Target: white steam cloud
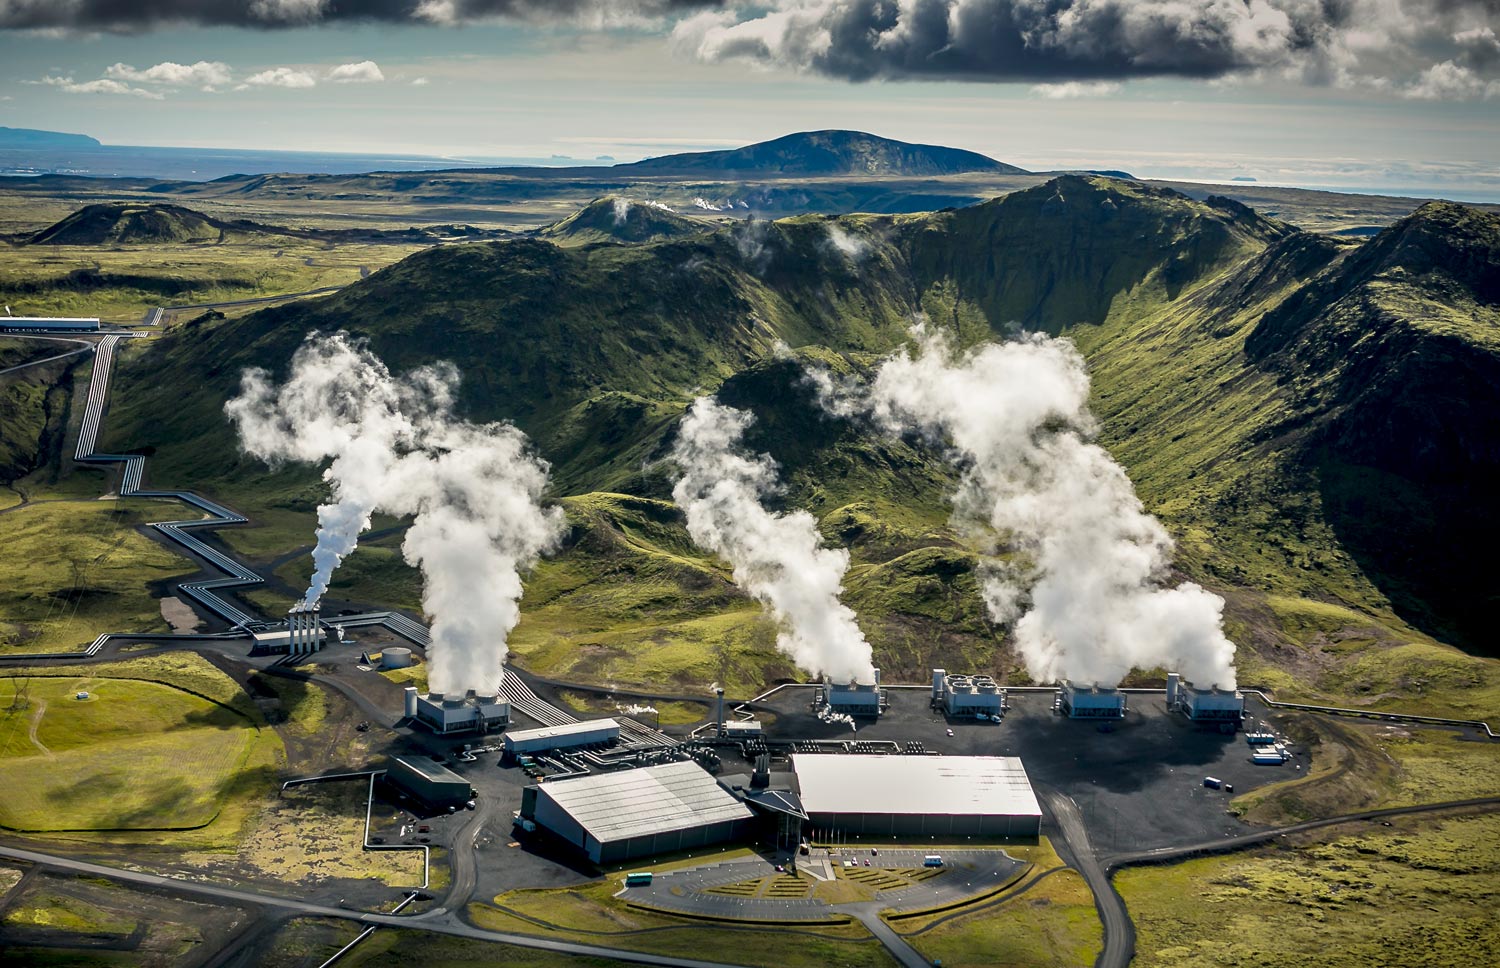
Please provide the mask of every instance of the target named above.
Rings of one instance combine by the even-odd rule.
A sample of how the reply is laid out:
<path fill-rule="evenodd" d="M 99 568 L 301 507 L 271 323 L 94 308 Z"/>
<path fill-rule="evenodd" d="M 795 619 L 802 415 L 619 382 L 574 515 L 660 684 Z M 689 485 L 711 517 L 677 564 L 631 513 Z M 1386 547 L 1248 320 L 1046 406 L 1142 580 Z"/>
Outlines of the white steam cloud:
<path fill-rule="evenodd" d="M 849 557 L 847 550 L 824 548 L 813 516 L 804 510 L 776 514 L 765 507 L 761 498 L 777 489 L 777 467 L 767 456 L 746 454 L 741 442 L 752 415 L 701 396 L 684 417 L 671 457 L 682 473 L 673 490 L 674 499 L 686 514 L 689 532 L 696 543 L 724 557 L 731 565 L 736 583 L 767 606 L 781 628 L 777 646 L 803 668 L 841 681 L 873 679 L 872 651 L 851 610 L 839 600 Z"/>
<path fill-rule="evenodd" d="M 1017 559 L 988 567 L 980 577 L 988 610 L 996 621 L 1012 625 L 1016 645 L 1033 678 L 1117 685 L 1131 669 L 1167 665 L 1199 684 L 1235 685 L 1234 646 L 1221 631 L 1223 599 L 1191 582 L 1167 588 L 1173 543 L 1161 524 L 1145 511 L 1122 467 L 1093 440 L 1094 421 L 1087 407 L 1089 381 L 1083 360 L 1069 340 L 1037 335 L 959 353 L 941 333 L 919 325 L 914 331 L 916 352 L 898 351 L 881 366 L 864 403 L 888 430 L 918 429 L 946 436 L 967 466 L 955 502 L 956 518 L 985 523 L 1015 548 Z"/>
<path fill-rule="evenodd" d="M 862 261 L 869 251 L 869 244 L 865 240 L 854 235 L 840 227 L 836 222 L 830 221 L 825 224 L 828 243 L 832 248 L 851 262 L 856 263 Z"/>
<path fill-rule="evenodd" d="M 540 507 L 549 467 L 532 453 L 525 435 L 508 423 L 472 424 L 452 414 L 459 376 L 452 364 L 429 365 L 396 378 L 361 342 L 341 334 L 309 337 L 293 356 L 290 378 L 277 388 L 263 369 L 249 369 L 243 374 L 241 393 L 225 406 L 246 451 L 268 461 L 332 462 L 324 473 L 333 499 L 319 508 L 315 572 L 305 599 L 310 604 L 321 598 L 336 567 L 352 552 L 375 511 L 414 516 L 403 543 L 404 558 L 423 572 L 423 607 L 431 622 L 429 683 L 434 692 L 497 691 L 507 636 L 519 621 L 520 572 L 556 543 L 562 532 L 562 510 Z"/>

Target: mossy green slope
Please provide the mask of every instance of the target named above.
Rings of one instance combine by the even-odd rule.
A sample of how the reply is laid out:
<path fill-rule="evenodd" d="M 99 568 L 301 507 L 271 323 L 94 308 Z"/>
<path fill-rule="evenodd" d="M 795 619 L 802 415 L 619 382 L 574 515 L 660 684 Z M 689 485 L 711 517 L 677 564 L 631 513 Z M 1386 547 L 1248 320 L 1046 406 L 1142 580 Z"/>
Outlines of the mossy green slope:
<path fill-rule="evenodd" d="M 1129 470 L 1145 503 L 1178 535 L 1180 572 L 1226 593 L 1247 676 L 1317 695 L 1338 695 L 1336 642 L 1372 627 L 1370 661 L 1457 637 L 1409 603 L 1448 615 L 1438 598 L 1404 590 L 1355 540 L 1329 473 L 1386 476 L 1357 492 L 1395 495 L 1417 507 L 1423 495 L 1448 494 L 1481 534 L 1496 514 L 1460 490 L 1439 491 L 1421 464 L 1376 462 L 1342 443 L 1378 407 L 1371 391 L 1388 378 L 1419 390 L 1407 405 L 1438 408 L 1444 384 L 1461 386 L 1465 404 L 1445 475 L 1461 480 L 1496 454 L 1494 383 L 1464 374 L 1493 372 L 1492 217 L 1446 206 L 1427 209 L 1361 247 L 1304 234 L 1225 200 L 1195 201 L 1171 192 L 1103 178 L 1071 176 L 970 209 L 919 216 L 802 217 L 775 222 L 738 222 L 683 239 L 562 249 L 541 241 L 453 246 L 412 257 L 333 298 L 180 331 L 125 356 L 106 443 L 115 450 L 155 448 L 152 477 L 207 488 L 256 507 L 312 508 L 321 490 L 310 472 L 270 473 L 235 454 L 221 411 L 244 365 L 281 369 L 307 331 L 349 328 L 396 369 L 452 358 L 465 371 L 463 410 L 474 419 L 514 418 L 554 465 L 554 492 L 579 496 L 569 510 L 579 540 L 537 571 L 515 646 L 545 669 L 641 681 L 691 668 L 691 680 L 751 674 L 712 652 L 724 642 L 760 655 L 763 676 L 781 675 L 753 605 L 725 584 L 723 566 L 684 548 L 680 523 L 671 523 L 672 541 L 628 540 L 639 512 L 598 491 L 665 501 L 670 491 L 660 466 L 678 416 L 696 393 L 712 391 L 758 415 L 748 443 L 782 463 L 786 505 L 812 509 L 830 539 L 853 547 L 849 593 L 887 668 L 916 670 L 934 658 L 1007 672 L 1015 663 L 973 595 L 975 555 L 945 524 L 954 469 L 926 444 L 892 443 L 868 427 L 822 417 L 778 342 L 853 374 L 899 343 L 918 310 L 968 343 L 1023 327 L 1066 333 L 1081 346 L 1091 369 L 1102 440 Z M 1290 616 L 1328 602 L 1359 620 L 1309 637 Z M 1340 331 L 1363 334 L 1325 358 L 1311 351 Z M 1419 535 L 1433 549 L 1454 537 L 1445 523 Z M 1448 652 L 1487 682 L 1493 665 Z M 659 656 L 647 663 L 638 651 L 653 641 Z M 1459 693 L 1432 702 L 1463 706 Z"/>
<path fill-rule="evenodd" d="M 667 207 L 619 195 L 612 195 L 595 199 L 573 214 L 538 231 L 536 236 L 562 244 L 573 245 L 604 242 L 638 243 L 682 237 L 709 230 L 711 225 L 677 214 Z"/>

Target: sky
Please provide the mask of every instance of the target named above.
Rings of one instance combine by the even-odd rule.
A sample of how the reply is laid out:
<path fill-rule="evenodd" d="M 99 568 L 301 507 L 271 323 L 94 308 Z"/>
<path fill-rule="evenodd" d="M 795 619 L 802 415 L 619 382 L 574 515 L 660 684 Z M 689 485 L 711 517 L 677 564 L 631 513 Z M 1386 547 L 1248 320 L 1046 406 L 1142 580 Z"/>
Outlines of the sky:
<path fill-rule="evenodd" d="M 0 125 L 81 132 L 112 144 L 423 154 L 464 159 L 511 157 L 633 160 L 669 152 L 740 145 L 800 130 L 848 127 L 898 139 L 963 147 L 1032 169 L 1113 168 L 1143 176 L 1443 193 L 1456 197 L 1500 197 L 1500 0 L 794 0 L 733 6 L 709 0 L 0 0 Z"/>

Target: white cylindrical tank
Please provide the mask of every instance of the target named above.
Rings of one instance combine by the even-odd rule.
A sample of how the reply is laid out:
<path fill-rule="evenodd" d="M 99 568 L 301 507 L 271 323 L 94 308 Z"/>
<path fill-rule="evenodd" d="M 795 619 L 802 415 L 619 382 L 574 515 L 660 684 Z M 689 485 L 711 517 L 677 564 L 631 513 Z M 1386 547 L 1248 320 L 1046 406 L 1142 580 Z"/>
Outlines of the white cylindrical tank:
<path fill-rule="evenodd" d="M 415 718 L 417 714 L 418 700 L 418 691 L 416 687 L 406 687 L 404 690 L 404 715 L 409 718 Z"/>
<path fill-rule="evenodd" d="M 1166 685 L 1166 704 L 1169 709 L 1174 708 L 1180 699 L 1180 691 L 1181 677 L 1179 673 L 1168 673 Z"/>
<path fill-rule="evenodd" d="M 932 700 L 941 700 L 943 695 L 946 672 L 940 668 L 934 668 L 932 671 Z"/>
<path fill-rule="evenodd" d="M 392 647 L 384 650 L 381 659 L 381 668 L 386 669 L 398 669 L 412 666 L 412 654 L 410 649 L 402 647 Z"/>

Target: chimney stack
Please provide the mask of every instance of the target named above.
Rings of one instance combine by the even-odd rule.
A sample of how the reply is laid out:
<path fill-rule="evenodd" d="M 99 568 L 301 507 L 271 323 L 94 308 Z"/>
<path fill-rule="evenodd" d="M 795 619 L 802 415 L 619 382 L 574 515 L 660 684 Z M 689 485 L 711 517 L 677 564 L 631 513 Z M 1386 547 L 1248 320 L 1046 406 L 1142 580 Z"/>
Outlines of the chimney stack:
<path fill-rule="evenodd" d="M 717 702 L 716 715 L 716 728 L 719 735 L 723 735 L 725 724 L 724 688 L 717 686 L 716 691 Z"/>

